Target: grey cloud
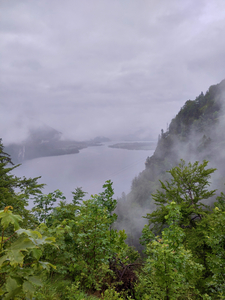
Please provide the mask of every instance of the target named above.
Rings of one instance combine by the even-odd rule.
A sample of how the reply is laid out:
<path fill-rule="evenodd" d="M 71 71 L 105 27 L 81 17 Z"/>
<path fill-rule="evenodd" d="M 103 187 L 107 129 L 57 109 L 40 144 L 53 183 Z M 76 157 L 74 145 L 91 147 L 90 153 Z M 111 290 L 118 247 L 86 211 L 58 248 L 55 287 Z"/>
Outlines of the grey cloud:
<path fill-rule="evenodd" d="M 1 25 L 0 36 L 1 58 L 0 67 L 2 71 L 0 85 L 2 108 L 0 116 L 4 123 L 0 135 L 7 140 L 25 136 L 29 122 L 24 121 L 24 126 L 15 127 L 20 118 L 25 119 L 30 116 L 55 128 L 72 138 L 91 138 L 95 135 L 124 135 L 142 128 L 150 130 L 153 136 L 157 137 L 159 130 L 167 125 L 187 99 L 193 99 L 212 84 L 220 82 L 224 77 L 224 59 L 225 43 L 223 38 L 225 29 L 225 14 L 222 0 L 202 0 L 197 2 L 193 0 L 145 1 L 98 0 L 94 1 L 43 1 L 13 0 L 0 2 L 1 9 L 0 14 Z"/>

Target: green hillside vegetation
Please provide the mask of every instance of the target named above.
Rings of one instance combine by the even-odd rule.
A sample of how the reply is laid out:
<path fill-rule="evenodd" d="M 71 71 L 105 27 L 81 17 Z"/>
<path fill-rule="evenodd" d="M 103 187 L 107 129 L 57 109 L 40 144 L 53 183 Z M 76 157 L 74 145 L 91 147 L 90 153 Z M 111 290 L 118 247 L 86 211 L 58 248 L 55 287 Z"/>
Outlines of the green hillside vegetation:
<path fill-rule="evenodd" d="M 159 180 L 163 181 L 171 179 L 170 174 L 166 172 L 179 163 L 181 159 L 192 162 L 198 161 L 202 162 L 204 159 L 210 161 L 210 166 L 217 168 L 218 171 L 213 175 L 213 185 L 215 189 L 224 190 L 225 170 L 223 167 L 225 163 L 225 157 L 223 154 L 225 143 L 225 136 L 224 132 L 225 120 L 224 116 L 225 92 L 225 79 L 219 84 L 211 86 L 205 94 L 201 93 L 195 100 L 188 100 L 171 122 L 167 131 L 161 131 L 156 149 L 154 153 L 151 157 L 147 157 L 145 164 L 145 170 L 132 180 L 131 192 L 118 200 L 117 210 L 118 218 L 118 228 L 122 227 L 127 229 L 130 244 L 139 247 L 139 239 L 144 222 L 144 220 L 141 221 L 142 217 L 156 208 L 152 195 L 160 186 Z M 209 199 L 207 203 L 211 203 L 215 200 L 215 196 L 213 199 Z"/>
<path fill-rule="evenodd" d="M 21 179 L 11 175 L 10 159 L 0 146 L 0 177 L 1 203 L 6 207 L 0 211 L 1 229 L 0 258 L 0 294 L 2 299 L 105 299 L 114 300 L 133 299 L 224 299 L 225 295 L 225 246 L 224 228 L 225 224 L 225 195 L 221 193 L 212 207 L 201 202 L 214 197 L 217 191 L 210 189 L 210 177 L 216 170 L 208 167 L 207 161 L 184 164 L 183 160 L 169 171 L 172 180 L 160 183 L 162 187 L 152 196 L 159 208 L 147 216 L 148 224 L 143 228 L 141 240 L 144 250 L 141 257 L 136 250 L 125 243 L 127 236 L 124 230 L 117 231 L 114 224 L 118 216 L 114 213 L 117 203 L 113 196 L 112 181 L 107 181 L 103 186 L 104 192 L 82 201 L 85 194 L 79 187 L 72 194 L 72 201 L 68 203 L 59 189 L 46 195 L 40 192 L 41 185 L 37 184 L 37 179 Z M 34 199 L 34 206 L 30 212 L 25 207 L 29 199 Z M 20 215 L 14 210 L 13 206 L 19 211 Z M 21 184 L 21 191 L 16 190 Z"/>
<path fill-rule="evenodd" d="M 206 94 L 201 93 L 194 101 L 188 101 L 172 121 L 167 131 L 161 133 L 154 155 L 146 160 L 145 170 L 133 180 L 131 193 L 118 200 L 114 199 L 113 184 L 109 179 L 103 186 L 104 191 L 97 195 L 92 195 L 90 199 L 84 201 L 85 192 L 80 188 L 76 188 L 70 199 L 66 199 L 61 191 L 57 190 L 46 195 L 42 193 L 43 184 L 38 183 L 39 178 L 19 178 L 11 174 L 15 167 L 0 142 L 0 228 L 1 232 L 0 253 L 0 299 L 34 299 L 38 300 L 57 299 L 69 300 L 74 299 L 136 300 L 161 299 L 165 300 L 212 299 L 225 299 L 225 237 L 224 233 L 225 223 L 225 201 L 224 186 L 225 182 L 223 148 L 224 143 L 223 124 L 223 94 L 225 90 L 225 80 L 218 85 L 210 87 Z M 27 210 L 27 204 L 33 201 L 33 210 Z M 141 249 L 138 239 L 140 235 Z"/>

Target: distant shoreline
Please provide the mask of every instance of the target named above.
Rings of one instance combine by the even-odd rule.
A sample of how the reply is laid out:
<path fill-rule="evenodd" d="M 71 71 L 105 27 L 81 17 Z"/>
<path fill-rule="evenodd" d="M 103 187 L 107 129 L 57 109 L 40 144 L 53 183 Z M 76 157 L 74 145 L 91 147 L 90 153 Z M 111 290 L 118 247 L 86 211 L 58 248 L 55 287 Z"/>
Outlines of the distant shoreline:
<path fill-rule="evenodd" d="M 156 142 L 121 142 L 123 143 L 118 143 L 111 145 L 110 145 L 107 147 L 114 148 L 130 150 L 154 150 L 156 146 Z"/>

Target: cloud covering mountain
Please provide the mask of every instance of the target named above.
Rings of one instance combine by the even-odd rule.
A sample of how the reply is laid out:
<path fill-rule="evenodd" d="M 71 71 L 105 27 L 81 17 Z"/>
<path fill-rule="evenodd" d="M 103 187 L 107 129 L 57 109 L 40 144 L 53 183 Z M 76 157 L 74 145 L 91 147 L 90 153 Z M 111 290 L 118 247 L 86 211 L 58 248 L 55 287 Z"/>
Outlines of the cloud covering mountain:
<path fill-rule="evenodd" d="M 156 138 L 161 128 L 166 126 L 186 100 L 195 98 L 201 91 L 205 92 L 210 84 L 219 82 L 224 78 L 225 62 L 224 58 L 225 46 L 225 4 L 223 0 L 208 1 L 180 0 L 163 1 L 149 0 L 140 1 L 112 0 L 83 1 L 71 0 L 64 1 L 54 0 L 44 1 L 12 0 L 8 1 L 0 0 L 0 39 L 1 59 L 0 63 L 1 75 L 0 91 L 1 103 L 1 135 L 4 143 L 23 140 L 28 133 L 29 118 L 45 123 L 62 132 L 72 139 L 82 139 L 92 138 L 97 135 L 104 135 L 112 138 L 131 134 L 135 131 L 142 130 Z"/>

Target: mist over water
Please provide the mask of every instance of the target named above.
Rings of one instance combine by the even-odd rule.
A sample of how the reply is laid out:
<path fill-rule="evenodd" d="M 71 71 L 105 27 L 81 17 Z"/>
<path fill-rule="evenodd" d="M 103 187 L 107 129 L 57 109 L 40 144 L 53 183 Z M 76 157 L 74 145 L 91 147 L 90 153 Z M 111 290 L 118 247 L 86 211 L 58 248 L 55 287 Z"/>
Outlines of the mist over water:
<path fill-rule="evenodd" d="M 40 183 L 45 183 L 46 186 L 43 191 L 44 193 L 48 193 L 58 189 L 62 191 L 66 197 L 68 202 L 72 201 L 72 196 L 71 192 L 77 187 L 81 187 L 87 193 L 86 198 L 88 198 L 92 195 L 102 191 L 102 186 L 106 180 L 112 180 L 115 194 L 115 198 L 120 197 L 123 192 L 127 193 L 130 191 L 132 179 L 139 174 L 144 169 L 144 165 L 147 157 L 152 155 L 155 150 L 131 150 L 111 148 L 107 146 L 113 142 L 99 146 L 86 148 L 81 150 L 80 153 L 76 154 L 48 157 L 39 158 L 23 162 L 22 165 L 14 170 L 14 175 L 19 176 L 34 177 L 41 176 Z"/>

